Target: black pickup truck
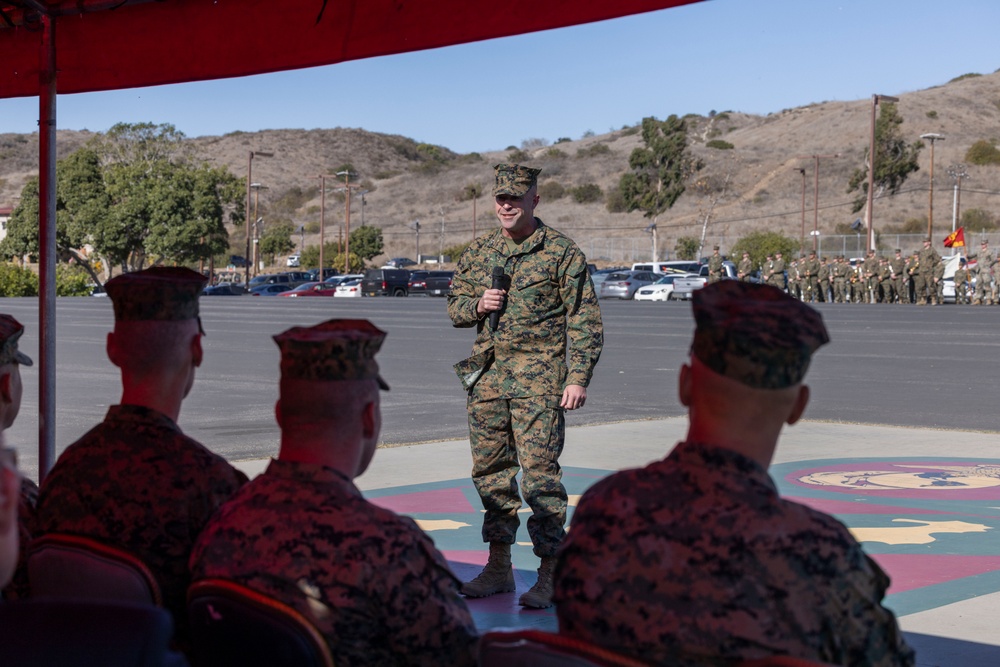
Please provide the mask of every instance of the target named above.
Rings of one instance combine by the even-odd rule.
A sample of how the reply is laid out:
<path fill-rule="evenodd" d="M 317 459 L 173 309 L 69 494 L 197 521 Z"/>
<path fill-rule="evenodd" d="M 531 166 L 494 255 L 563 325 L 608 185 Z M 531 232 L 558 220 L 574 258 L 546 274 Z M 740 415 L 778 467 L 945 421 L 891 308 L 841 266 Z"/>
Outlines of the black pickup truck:
<path fill-rule="evenodd" d="M 420 270 L 411 272 L 408 288 L 410 295 L 422 295 L 446 296 L 451 290 L 454 271 L 435 270 L 431 271 Z"/>
<path fill-rule="evenodd" d="M 410 273 L 407 269 L 380 268 L 366 270 L 361 284 L 363 296 L 369 297 L 376 296 L 407 296 Z"/>

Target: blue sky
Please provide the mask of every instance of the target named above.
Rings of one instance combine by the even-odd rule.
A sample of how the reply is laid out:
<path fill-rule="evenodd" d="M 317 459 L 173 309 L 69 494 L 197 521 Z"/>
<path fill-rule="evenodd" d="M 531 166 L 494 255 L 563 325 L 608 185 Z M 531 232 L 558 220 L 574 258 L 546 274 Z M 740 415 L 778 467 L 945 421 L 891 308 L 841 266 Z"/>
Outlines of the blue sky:
<path fill-rule="evenodd" d="M 403 135 L 463 152 L 503 149 L 529 138 L 578 138 L 588 131 L 601 133 L 640 121 L 642 117 L 730 110 L 763 114 L 821 101 L 867 99 L 874 93 L 893 95 L 938 85 L 967 72 L 988 74 L 1000 69 L 997 32 L 1000 21 L 1000 3 L 995 0 L 713 0 L 689 6 L 589 25 L 416 53 L 255 77 L 59 97 L 58 127 L 104 131 L 118 121 L 170 123 L 189 136 L 218 135 L 238 130 L 352 127 Z M 0 100 L 0 132 L 33 132 L 38 128 L 36 99 Z M 529 55 L 534 64 L 523 71 L 498 73 L 493 64 L 512 48 Z"/>

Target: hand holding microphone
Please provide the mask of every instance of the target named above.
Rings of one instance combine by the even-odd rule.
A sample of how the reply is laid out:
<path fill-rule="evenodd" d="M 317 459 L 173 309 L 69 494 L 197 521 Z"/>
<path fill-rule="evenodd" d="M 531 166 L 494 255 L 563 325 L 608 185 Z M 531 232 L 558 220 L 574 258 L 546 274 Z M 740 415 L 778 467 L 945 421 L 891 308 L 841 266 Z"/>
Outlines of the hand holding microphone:
<path fill-rule="evenodd" d="M 492 279 L 491 290 L 503 290 L 505 287 L 505 282 L 506 278 L 503 267 L 499 266 L 494 266 L 492 272 Z M 501 295 L 500 301 L 496 308 L 490 312 L 489 319 L 489 323 L 491 331 L 495 331 L 498 329 L 501 310 L 503 307 L 503 298 Z"/>

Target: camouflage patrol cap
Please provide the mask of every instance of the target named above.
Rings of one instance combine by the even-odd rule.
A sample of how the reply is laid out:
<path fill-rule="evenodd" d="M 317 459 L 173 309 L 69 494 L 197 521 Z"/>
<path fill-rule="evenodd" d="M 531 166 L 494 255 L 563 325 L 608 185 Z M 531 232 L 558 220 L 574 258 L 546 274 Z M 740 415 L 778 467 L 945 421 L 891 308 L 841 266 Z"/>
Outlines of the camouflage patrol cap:
<path fill-rule="evenodd" d="M 281 373 L 283 379 L 314 381 L 341 381 L 375 379 L 382 390 L 389 390 L 389 386 L 380 376 L 375 356 L 387 335 L 365 319 L 332 319 L 311 327 L 294 327 L 273 337 L 281 352 Z"/>
<path fill-rule="evenodd" d="M 105 289 L 113 304 L 116 321 L 179 321 L 199 318 L 199 297 L 208 279 L 202 275 L 184 267 L 153 267 L 141 271 L 123 274 L 114 278 L 106 283 Z"/>
<path fill-rule="evenodd" d="M 537 177 L 541 169 L 514 164 L 501 163 L 494 166 L 496 182 L 493 191 L 493 196 L 506 195 L 521 197 L 531 189 L 537 182 Z"/>
<path fill-rule="evenodd" d="M 766 389 L 783 389 L 800 383 L 807 371 L 812 353 L 830 340 L 821 315 L 814 309 L 772 286 L 725 280 L 704 287 L 693 294 L 693 310 L 696 326 L 691 352 L 696 358 L 713 371 L 753 388 Z"/>
<path fill-rule="evenodd" d="M 0 365 L 15 363 L 25 366 L 32 366 L 33 362 L 29 357 L 18 349 L 18 340 L 23 333 L 24 327 L 12 316 L 5 314 L 0 314 Z"/>

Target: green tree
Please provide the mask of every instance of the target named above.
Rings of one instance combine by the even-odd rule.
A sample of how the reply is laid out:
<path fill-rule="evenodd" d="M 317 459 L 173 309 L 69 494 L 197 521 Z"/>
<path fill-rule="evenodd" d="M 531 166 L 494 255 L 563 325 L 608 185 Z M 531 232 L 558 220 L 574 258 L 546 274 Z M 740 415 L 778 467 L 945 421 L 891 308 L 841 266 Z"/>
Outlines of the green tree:
<path fill-rule="evenodd" d="M 672 206 L 684 191 L 686 179 L 694 172 L 701 168 L 701 163 L 687 155 L 687 129 L 685 121 L 672 114 L 664 122 L 650 116 L 642 120 L 642 135 L 645 146 L 635 148 L 629 158 L 630 171 L 621 177 L 619 187 L 629 212 L 641 209 L 645 217 L 656 220 L 657 216 Z"/>
<path fill-rule="evenodd" d="M 88 296 L 91 292 L 91 282 L 90 275 L 78 265 L 72 264 L 60 264 L 56 265 L 56 292 L 57 296 Z"/>
<path fill-rule="evenodd" d="M 382 230 L 378 228 L 369 226 L 355 228 L 350 234 L 350 249 L 352 255 L 356 255 L 363 260 L 369 260 L 383 253 L 383 239 Z"/>
<path fill-rule="evenodd" d="M 56 248 L 58 258 L 63 261 L 74 261 L 90 274 L 93 282 L 100 282 L 90 257 L 80 251 L 92 238 L 91 231 L 106 214 L 109 203 L 104 187 L 99 159 L 96 153 L 87 149 L 80 149 L 57 163 L 56 222 Z M 39 252 L 38 205 L 38 179 L 31 179 L 22 190 L 20 204 L 15 209 L 8 224 L 8 234 L 0 245 L 0 255 L 7 257 L 37 256 Z"/>
<path fill-rule="evenodd" d="M 773 255 L 778 252 L 782 253 L 785 258 L 790 259 L 799 247 L 799 242 L 776 232 L 753 232 L 739 239 L 732 247 L 729 256 L 741 258 L 743 252 L 748 252 L 754 268 L 759 268 L 763 263 L 767 255 Z"/>
<path fill-rule="evenodd" d="M 0 262 L 0 296 L 9 297 L 38 296 L 39 292 L 39 283 L 38 276 L 30 270 L 8 262 Z"/>
<path fill-rule="evenodd" d="M 875 191 L 872 196 L 876 199 L 886 193 L 895 194 L 900 188 L 910 174 L 919 170 L 918 157 L 923 144 L 920 140 L 908 145 L 902 137 L 901 127 L 903 120 L 895 104 L 885 103 L 880 106 L 880 110 L 875 129 L 875 153 L 873 179 Z M 847 193 L 860 191 L 860 195 L 853 201 L 852 212 L 860 211 L 866 204 L 868 192 L 868 176 L 872 161 L 868 148 L 865 152 L 866 160 L 865 167 L 856 169 L 849 180 Z"/>
<path fill-rule="evenodd" d="M 674 252 L 677 258 L 683 260 L 696 260 L 700 245 L 700 241 L 697 237 L 679 237 L 676 242 L 674 248 Z"/>
<path fill-rule="evenodd" d="M 591 203 L 599 201 L 604 197 L 603 193 L 601 189 L 597 184 L 591 183 L 587 183 L 570 189 L 570 193 L 575 202 L 580 203 Z"/>
<path fill-rule="evenodd" d="M 295 230 L 292 224 L 287 222 L 271 223 L 266 226 L 260 240 L 260 253 L 264 256 L 269 258 L 268 263 L 273 263 L 275 256 L 291 253 L 296 247 L 295 242 L 290 239 Z"/>
<path fill-rule="evenodd" d="M 335 268 L 342 272 L 344 267 L 344 255 L 338 243 L 335 241 L 324 244 L 324 268 Z M 319 245 L 309 245 L 301 255 L 301 266 L 308 268 L 317 267 L 319 262 Z M 351 272 L 359 272 L 365 269 L 364 261 L 355 253 L 351 252 L 349 268 Z"/>

